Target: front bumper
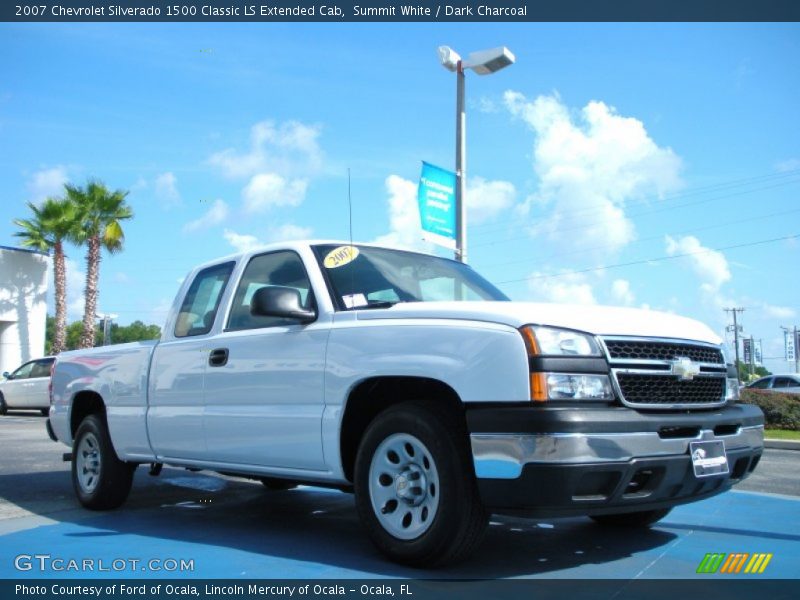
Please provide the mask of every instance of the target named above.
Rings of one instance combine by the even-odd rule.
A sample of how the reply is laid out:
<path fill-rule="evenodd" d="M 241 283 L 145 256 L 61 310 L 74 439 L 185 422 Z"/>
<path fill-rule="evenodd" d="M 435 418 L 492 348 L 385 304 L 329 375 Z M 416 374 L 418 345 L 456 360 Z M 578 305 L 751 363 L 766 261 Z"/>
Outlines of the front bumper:
<path fill-rule="evenodd" d="M 482 499 L 486 506 L 498 511 L 520 511 L 541 516 L 561 516 L 614 513 L 656 509 L 702 499 L 724 491 L 750 474 L 756 466 L 763 450 L 763 413 L 752 405 L 734 405 L 711 411 L 646 413 L 626 408 L 554 408 L 550 407 L 478 408 L 467 412 L 475 470 Z M 729 466 L 729 474 L 702 478 L 695 477 L 689 452 L 690 441 L 724 440 Z"/>

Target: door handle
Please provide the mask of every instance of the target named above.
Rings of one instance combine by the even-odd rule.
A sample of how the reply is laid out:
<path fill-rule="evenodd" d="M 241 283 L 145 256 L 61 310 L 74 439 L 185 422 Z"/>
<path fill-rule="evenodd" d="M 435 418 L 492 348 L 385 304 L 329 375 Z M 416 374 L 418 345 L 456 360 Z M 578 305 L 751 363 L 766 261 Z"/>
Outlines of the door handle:
<path fill-rule="evenodd" d="M 213 350 L 210 352 L 208 361 L 210 366 L 214 367 L 218 367 L 225 366 L 227 363 L 229 355 L 229 350 L 226 348 L 219 348 Z"/>

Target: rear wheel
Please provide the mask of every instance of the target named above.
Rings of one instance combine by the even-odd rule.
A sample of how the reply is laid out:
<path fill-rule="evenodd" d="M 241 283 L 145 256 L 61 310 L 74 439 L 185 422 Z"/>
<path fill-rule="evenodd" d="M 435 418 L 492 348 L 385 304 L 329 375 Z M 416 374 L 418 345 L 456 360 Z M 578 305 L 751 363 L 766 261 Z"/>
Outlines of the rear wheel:
<path fill-rule="evenodd" d="M 104 510 L 116 508 L 126 501 L 129 494 L 136 465 L 119 460 L 112 446 L 105 421 L 101 416 L 94 414 L 86 417 L 77 428 L 73 444 L 72 479 L 74 489 L 79 500 L 84 507 L 94 510 Z"/>
<path fill-rule="evenodd" d="M 601 525 L 608 526 L 638 528 L 645 528 L 651 526 L 664 517 L 671 511 L 670 507 L 665 509 L 605 515 L 597 515 L 590 517 L 595 521 Z"/>
<path fill-rule="evenodd" d="M 0 395 L 0 415 L 6 415 L 7 413 L 7 406 L 4 399 L 4 397 L 1 392 Z"/>
<path fill-rule="evenodd" d="M 356 459 L 355 474 L 356 505 L 363 523 L 372 541 L 386 555 L 396 562 L 423 567 L 441 566 L 465 559 L 480 541 L 489 518 L 479 498 L 467 442 L 467 434 L 454 415 L 421 403 L 405 403 L 393 407 L 378 416 L 369 426 L 361 442 Z"/>

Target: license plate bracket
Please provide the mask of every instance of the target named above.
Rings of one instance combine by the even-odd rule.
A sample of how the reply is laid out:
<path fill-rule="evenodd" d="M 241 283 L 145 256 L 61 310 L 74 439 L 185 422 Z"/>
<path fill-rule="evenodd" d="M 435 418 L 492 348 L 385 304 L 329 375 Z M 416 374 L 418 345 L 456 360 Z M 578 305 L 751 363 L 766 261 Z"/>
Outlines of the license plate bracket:
<path fill-rule="evenodd" d="M 695 477 L 702 478 L 729 474 L 729 468 L 724 441 L 720 440 L 706 441 L 690 442 L 690 454 L 694 471 Z"/>

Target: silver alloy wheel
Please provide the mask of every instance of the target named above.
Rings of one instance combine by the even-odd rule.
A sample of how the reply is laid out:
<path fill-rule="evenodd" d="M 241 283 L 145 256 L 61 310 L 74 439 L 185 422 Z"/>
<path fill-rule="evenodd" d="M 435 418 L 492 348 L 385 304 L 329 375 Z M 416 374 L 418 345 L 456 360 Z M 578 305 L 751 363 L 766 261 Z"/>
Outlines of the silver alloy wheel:
<path fill-rule="evenodd" d="M 418 438 L 406 433 L 396 433 L 383 440 L 372 456 L 369 473 L 369 494 L 375 516 L 385 530 L 398 539 L 411 540 L 423 535 L 433 523 L 438 509 L 440 492 L 438 470 L 430 452 Z"/>
<path fill-rule="evenodd" d="M 88 493 L 92 493 L 98 485 L 101 470 L 99 442 L 94 433 L 89 432 L 84 435 L 79 444 L 77 454 L 74 458 L 76 462 L 76 471 L 79 484 L 83 492 Z"/>

